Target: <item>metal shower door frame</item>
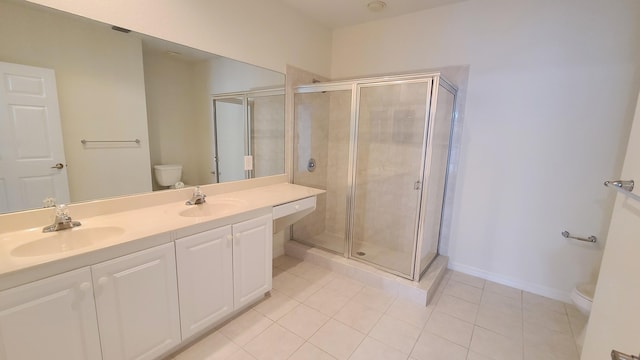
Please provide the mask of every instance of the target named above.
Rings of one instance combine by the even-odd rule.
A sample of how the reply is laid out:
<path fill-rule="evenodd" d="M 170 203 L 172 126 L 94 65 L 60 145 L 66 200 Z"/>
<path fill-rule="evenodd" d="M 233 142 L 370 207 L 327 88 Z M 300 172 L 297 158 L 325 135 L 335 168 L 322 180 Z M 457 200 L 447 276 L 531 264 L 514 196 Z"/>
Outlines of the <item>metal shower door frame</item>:
<path fill-rule="evenodd" d="M 429 180 L 433 144 L 429 142 L 429 136 L 433 130 L 436 111 L 438 89 L 440 84 L 444 85 L 457 98 L 457 88 L 445 80 L 439 72 L 431 73 L 388 76 L 303 85 L 295 88 L 294 94 L 314 93 L 330 91 L 351 90 L 350 138 L 349 149 L 346 209 L 347 216 L 345 230 L 346 245 L 343 253 L 343 257 L 361 262 L 373 267 L 410 280 L 419 281 L 421 271 L 417 257 L 421 250 L 421 241 L 423 234 L 424 211 L 426 198 L 425 193 L 428 184 L 425 184 L 425 179 Z M 360 94 L 360 89 L 364 87 L 423 82 L 428 84 L 427 95 L 425 99 L 426 108 L 425 115 L 425 126 L 423 136 L 422 156 L 419 173 L 421 185 L 418 197 L 418 206 L 414 230 L 414 243 L 411 261 L 411 274 L 405 274 L 394 270 L 350 255 L 353 243 L 353 235 L 355 200 L 355 185 L 357 154 L 357 140 Z M 456 117 L 455 102 L 451 128 L 453 128 Z M 449 147 L 448 164 L 450 160 L 451 143 Z M 293 169 L 290 179 L 293 180 Z M 293 124 L 295 129 L 295 118 Z M 447 175 L 449 166 L 447 164 Z M 294 161 L 292 156 L 290 161 Z"/>
<path fill-rule="evenodd" d="M 350 156 L 348 173 L 349 179 L 348 205 L 347 212 L 348 216 L 346 257 L 384 270 L 395 275 L 403 277 L 411 280 L 415 280 L 415 274 L 417 251 L 417 245 L 421 228 L 420 220 L 422 217 L 422 201 L 425 187 L 424 183 L 425 179 L 425 150 L 430 121 L 430 110 L 434 77 L 432 76 L 426 76 L 410 79 L 395 79 L 391 78 L 358 82 L 353 83 L 354 91 L 353 93 L 355 101 L 352 105 Z M 355 225 L 356 187 L 356 175 L 358 144 L 358 131 L 360 111 L 360 105 L 361 89 L 365 88 L 407 84 L 414 84 L 424 83 L 427 87 L 425 102 L 425 112 L 423 136 L 422 140 L 420 168 L 417 172 L 419 181 L 421 185 L 416 200 L 416 212 L 414 215 L 414 237 L 413 250 L 411 256 L 411 274 L 406 274 L 401 272 L 352 255 L 353 241 L 353 237 Z"/>
<path fill-rule="evenodd" d="M 252 155 L 253 151 L 251 141 L 252 126 L 251 119 L 252 114 L 249 110 L 249 98 L 283 95 L 285 94 L 284 88 L 277 88 L 275 89 L 270 89 L 250 91 L 223 93 L 211 95 L 210 99 L 211 107 L 211 132 L 213 159 L 212 169 L 215 173 L 216 183 L 220 182 L 218 161 L 219 163 L 219 154 L 217 132 L 217 122 L 216 101 L 228 99 L 242 99 L 244 128 L 244 141 L 245 155 Z M 253 170 L 245 170 L 245 179 L 249 179 L 253 177 Z"/>

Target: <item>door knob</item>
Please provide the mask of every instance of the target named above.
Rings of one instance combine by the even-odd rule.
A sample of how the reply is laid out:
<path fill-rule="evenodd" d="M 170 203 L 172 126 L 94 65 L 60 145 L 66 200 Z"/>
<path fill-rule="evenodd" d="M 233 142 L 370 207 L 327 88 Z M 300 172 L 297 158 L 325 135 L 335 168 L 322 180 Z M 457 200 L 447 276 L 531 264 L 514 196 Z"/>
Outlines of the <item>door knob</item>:
<path fill-rule="evenodd" d="M 62 163 L 58 163 L 50 168 L 55 169 L 59 169 L 59 170 L 64 168 L 64 165 Z"/>

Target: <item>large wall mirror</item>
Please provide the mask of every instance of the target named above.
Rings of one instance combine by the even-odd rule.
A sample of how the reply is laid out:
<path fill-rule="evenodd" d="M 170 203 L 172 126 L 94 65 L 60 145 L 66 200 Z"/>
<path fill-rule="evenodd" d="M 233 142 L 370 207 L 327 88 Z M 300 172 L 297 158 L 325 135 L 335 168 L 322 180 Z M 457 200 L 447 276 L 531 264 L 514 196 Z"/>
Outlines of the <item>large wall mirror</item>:
<path fill-rule="evenodd" d="M 0 92 L 0 213 L 43 207 L 43 200 L 54 197 L 58 203 L 85 201 L 171 188 L 174 184 L 190 186 L 280 174 L 284 173 L 284 74 L 147 36 L 58 11 L 15 0 L 0 0 L 0 70 L 2 77 Z"/>

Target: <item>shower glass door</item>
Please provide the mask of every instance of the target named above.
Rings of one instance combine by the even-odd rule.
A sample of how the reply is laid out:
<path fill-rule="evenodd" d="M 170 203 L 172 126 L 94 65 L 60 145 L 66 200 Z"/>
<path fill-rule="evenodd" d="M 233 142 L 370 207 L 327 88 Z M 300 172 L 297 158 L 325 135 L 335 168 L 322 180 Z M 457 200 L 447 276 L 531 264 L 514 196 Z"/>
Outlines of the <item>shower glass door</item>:
<path fill-rule="evenodd" d="M 322 89 L 322 91 L 295 94 L 294 151 L 293 180 L 295 184 L 325 189 L 326 193 L 318 196 L 316 210 L 292 225 L 292 238 L 300 242 L 319 247 L 344 255 L 346 247 L 348 178 L 352 90 L 342 90 Z"/>
<path fill-rule="evenodd" d="M 393 83 L 364 84 L 359 86 L 359 100 L 357 130 L 357 142 L 351 222 L 352 231 L 350 257 L 373 264 L 409 278 L 413 278 L 418 224 L 424 168 L 427 115 L 432 79 L 423 79 Z"/>

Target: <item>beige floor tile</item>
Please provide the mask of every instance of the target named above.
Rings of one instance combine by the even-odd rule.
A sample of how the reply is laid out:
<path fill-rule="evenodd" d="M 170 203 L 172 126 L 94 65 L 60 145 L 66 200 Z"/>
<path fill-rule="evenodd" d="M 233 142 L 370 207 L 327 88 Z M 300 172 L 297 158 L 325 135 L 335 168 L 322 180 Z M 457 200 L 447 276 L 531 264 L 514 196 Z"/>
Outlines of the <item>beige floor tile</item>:
<path fill-rule="evenodd" d="M 309 342 L 338 359 L 340 360 L 347 359 L 351 355 L 364 339 L 365 335 L 350 327 L 336 320 L 331 319 L 312 336 L 309 340 Z"/>
<path fill-rule="evenodd" d="M 342 294 L 350 298 L 356 295 L 364 286 L 362 282 L 351 279 L 347 277 L 338 275 L 326 284 L 325 288 L 329 289 Z"/>
<path fill-rule="evenodd" d="M 571 334 L 571 328 L 568 317 L 566 313 L 562 313 L 546 308 L 537 307 L 535 308 L 524 308 L 524 322 L 537 325 L 545 328 L 551 330 L 567 334 Z"/>
<path fill-rule="evenodd" d="M 235 353 L 225 360 L 256 360 L 256 358 L 254 357 L 246 351 L 242 349 L 241 349 Z M 204 358 L 204 359 L 209 360 L 208 358 Z"/>
<path fill-rule="evenodd" d="M 377 340 L 367 336 L 348 360 L 407 360 L 408 354 L 397 350 Z"/>
<path fill-rule="evenodd" d="M 297 282 L 298 277 L 289 273 L 290 272 L 283 271 L 273 275 L 272 284 L 273 289 L 278 290 L 282 289 L 286 287 L 292 287 L 291 283 L 293 283 Z"/>
<path fill-rule="evenodd" d="M 522 343 L 486 329 L 476 326 L 473 333 L 470 349 L 471 350 L 477 353 L 491 358 L 495 360 L 519 360 L 523 359 L 523 348 Z"/>
<path fill-rule="evenodd" d="M 258 304 L 253 307 L 253 309 L 266 316 L 272 320 L 275 321 L 279 319 L 298 305 L 299 305 L 299 302 L 291 298 L 276 290 L 272 290 L 271 295 Z"/>
<path fill-rule="evenodd" d="M 564 303 L 559 301 L 534 294 L 525 291 L 523 294 L 523 303 L 524 309 L 535 310 L 549 310 L 561 313 L 566 313 L 566 310 L 564 306 Z"/>
<path fill-rule="evenodd" d="M 214 332 L 195 343 L 191 346 L 175 356 L 175 360 L 199 360 L 203 359 L 214 360 L 221 360 L 226 359 L 241 349 L 241 348 L 219 332 Z"/>
<path fill-rule="evenodd" d="M 243 346 L 258 335 L 273 323 L 270 319 L 252 309 L 251 309 L 228 323 L 220 329 L 220 332 L 238 345 Z"/>
<path fill-rule="evenodd" d="M 286 271 L 280 268 L 274 267 L 272 269 L 272 277 L 275 278 L 279 275 Z"/>
<path fill-rule="evenodd" d="M 285 255 L 273 259 L 273 266 L 276 267 L 280 268 L 284 270 L 288 270 L 289 268 L 293 267 L 298 264 L 303 262 L 304 261 L 293 257 L 292 257 Z"/>
<path fill-rule="evenodd" d="M 309 339 L 313 334 L 329 320 L 329 317 L 323 314 L 318 311 L 303 304 L 302 303 L 277 321 L 279 324 L 297 335 L 305 339 Z"/>
<path fill-rule="evenodd" d="M 468 355 L 466 360 L 493 360 L 492 358 L 476 353 L 472 351 L 469 351 Z"/>
<path fill-rule="evenodd" d="M 384 314 L 368 335 L 404 353 L 409 353 L 413 347 L 421 332 L 421 328 L 415 326 L 406 322 Z"/>
<path fill-rule="evenodd" d="M 367 335 L 383 314 L 381 311 L 378 311 L 360 303 L 355 302 L 352 300 L 345 305 L 340 311 L 333 316 L 333 318 L 346 324 Z"/>
<path fill-rule="evenodd" d="M 383 290 L 367 286 L 366 286 L 352 298 L 352 301 L 362 304 L 379 311 L 384 312 L 389 308 L 394 301 L 396 297 L 394 294 L 390 294 Z"/>
<path fill-rule="evenodd" d="M 426 331 L 441 337 L 464 347 L 468 348 L 470 343 L 473 331 L 474 325 L 447 314 L 436 311 L 431 316 L 424 329 Z"/>
<path fill-rule="evenodd" d="M 571 334 L 553 331 L 543 327 L 529 323 L 526 323 L 524 327 L 524 343 L 525 359 L 571 360 L 576 360 L 579 358 L 578 351 L 573 335 Z"/>
<path fill-rule="evenodd" d="M 485 285 L 485 280 L 481 278 L 463 273 L 455 271 L 452 271 L 450 279 L 452 280 L 469 285 L 482 289 Z"/>
<path fill-rule="evenodd" d="M 325 287 L 319 290 L 305 300 L 303 303 L 329 316 L 335 315 L 349 300 L 350 296 L 346 295 L 343 293 Z"/>
<path fill-rule="evenodd" d="M 588 317 L 580 312 L 573 304 L 565 304 L 571 328 L 573 334 L 576 339 L 581 335 L 587 325 Z"/>
<path fill-rule="evenodd" d="M 484 308 L 493 310 L 505 315 L 515 316 L 522 317 L 522 304 L 521 300 L 509 297 L 486 291 L 485 291 L 481 300 L 480 308 Z"/>
<path fill-rule="evenodd" d="M 310 296 L 322 288 L 321 284 L 310 282 L 310 281 L 291 274 L 287 272 L 284 272 L 273 279 L 273 288 L 288 296 L 300 301 L 304 301 Z"/>
<path fill-rule="evenodd" d="M 292 267 L 287 271 L 291 274 L 298 276 L 302 278 L 321 285 L 325 285 L 326 284 L 337 276 L 337 275 L 329 270 L 313 264 L 306 262 L 302 262 Z"/>
<path fill-rule="evenodd" d="M 411 358 L 417 360 L 465 360 L 468 350 L 464 347 L 449 341 L 436 335 L 427 332 L 423 332 L 417 342 L 411 354 Z"/>
<path fill-rule="evenodd" d="M 275 323 L 244 346 L 244 349 L 259 360 L 275 360 L 286 359 L 296 351 L 296 350 L 306 341 L 276 323 Z"/>
<path fill-rule="evenodd" d="M 479 306 L 478 305 L 450 295 L 444 294 L 435 307 L 435 310 L 445 313 L 460 319 L 471 323 L 475 323 L 476 317 L 478 310 Z"/>
<path fill-rule="evenodd" d="M 335 358 L 327 353 L 323 351 L 314 345 L 308 342 L 307 342 L 301 346 L 288 360 L 335 360 Z"/>
<path fill-rule="evenodd" d="M 426 307 L 423 305 L 400 298 L 396 298 L 385 314 L 395 318 L 409 323 L 417 327 L 422 328 L 429 318 L 433 310 L 433 307 Z"/>
<path fill-rule="evenodd" d="M 503 296 L 519 300 L 523 299 L 522 298 L 522 290 L 518 289 L 504 285 L 489 281 L 487 281 L 484 290 L 490 292 Z"/>
<path fill-rule="evenodd" d="M 444 289 L 444 295 L 451 295 L 476 304 L 479 304 L 482 296 L 482 289 L 469 285 L 456 281 L 452 279 L 448 283 Z"/>
<path fill-rule="evenodd" d="M 476 325 L 508 337 L 518 341 L 522 341 L 523 327 L 523 320 L 521 314 L 516 314 L 506 313 L 500 309 L 496 309 L 492 307 L 486 307 L 481 305 L 476 320 Z"/>

